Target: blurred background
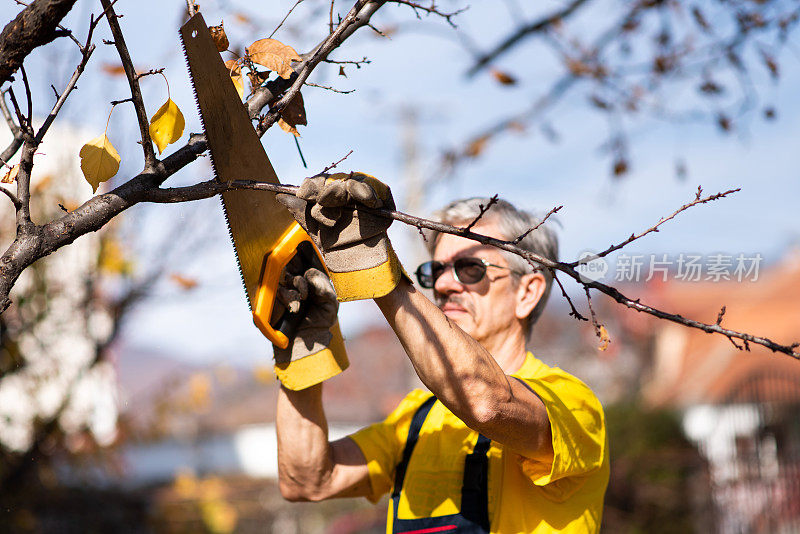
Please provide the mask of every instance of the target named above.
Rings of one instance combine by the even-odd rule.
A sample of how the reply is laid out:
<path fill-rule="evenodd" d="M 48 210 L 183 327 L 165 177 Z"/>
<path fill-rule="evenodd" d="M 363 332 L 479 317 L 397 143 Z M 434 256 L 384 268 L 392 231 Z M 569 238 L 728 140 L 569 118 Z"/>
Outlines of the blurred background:
<path fill-rule="evenodd" d="M 296 184 L 353 151 L 338 168 L 371 173 L 391 185 L 399 210 L 423 216 L 455 198 L 498 195 L 542 215 L 556 206 L 564 206 L 550 221 L 560 238 L 562 260 L 572 261 L 645 230 L 695 198 L 698 186 L 707 194 L 741 188 L 737 194 L 681 213 L 656 232 L 610 255 L 586 273 L 652 306 L 710 323 L 725 305 L 724 326 L 789 344 L 800 340 L 800 261 L 798 117 L 800 72 L 795 1 L 578 0 L 529 3 L 507 0 L 499 2 L 388 3 L 360 30 L 315 71 L 303 93 L 308 120 L 298 137 L 274 127 L 262 139 L 281 181 Z M 98 231 L 32 265 L 18 281 L 0 325 L 0 530 L 16 532 L 229 532 L 328 533 L 384 532 L 386 505 L 351 499 L 315 504 L 286 504 L 277 492 L 274 416 L 277 391 L 270 345 L 252 324 L 217 198 L 185 204 L 135 206 Z M 730 341 L 625 309 L 599 294 L 591 301 L 612 342 L 605 348 L 591 324 L 569 317 L 569 305 L 556 289 L 535 333 L 531 349 L 540 359 L 573 373 L 592 387 L 605 405 L 613 463 L 602 526 L 605 532 L 800 533 L 800 390 L 800 362 L 753 344 L 745 351 Z M 123 159 L 118 175 L 102 188 L 107 191 L 139 172 L 142 164 L 134 111 L 121 103 L 108 120 L 112 101 L 129 97 L 129 89 L 104 22 L 97 29 L 98 49 L 36 158 L 33 175 L 34 221 L 47 221 L 92 197 L 79 166 L 78 150 L 105 129 Z M 356 302 L 339 308 L 352 367 L 325 385 L 325 403 L 334 438 L 383 418 L 419 380 L 373 302 Z M 186 3 L 120 0 L 114 5 L 138 70 L 163 69 L 165 74 L 140 80 L 149 114 L 170 96 L 186 115 L 185 138 L 165 151 L 168 155 L 201 128 L 176 31 L 186 18 Z M 301 52 L 310 50 L 352 5 L 318 0 L 251 2 L 208 0 L 199 6 L 209 25 L 224 22 L 233 59 L 254 41 L 271 35 Z M 77 47 L 63 38 L 36 50 L 25 62 L 35 114 L 43 118 L 80 59 Z M 408 271 L 425 259 L 418 231 L 396 223 L 389 233 Z M 62 24 L 82 40 L 100 3 L 79 0 Z M 203 157 L 166 181 L 169 187 L 210 179 L 210 161 Z M 0 198 L 0 244 L 7 248 L 14 236 L 14 209 Z M 583 288 L 564 279 L 565 290 L 582 314 L 589 313 Z M 23 8 L 18 1 L 2 0 L 0 17 L 6 24 Z M 17 95 L 26 94 L 19 79 L 12 84 Z M 3 148 L 12 138 L 9 131 L 0 133 Z"/>

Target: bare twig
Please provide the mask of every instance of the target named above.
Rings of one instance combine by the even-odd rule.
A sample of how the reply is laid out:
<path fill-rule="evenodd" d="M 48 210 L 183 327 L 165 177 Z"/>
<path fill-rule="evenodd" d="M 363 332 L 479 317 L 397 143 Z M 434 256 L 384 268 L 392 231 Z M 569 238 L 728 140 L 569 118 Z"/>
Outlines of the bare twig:
<path fill-rule="evenodd" d="M 702 188 L 698 187 L 696 198 L 692 201 L 683 205 L 667 217 L 663 217 L 653 226 L 638 234 L 632 234 L 627 239 L 620 243 L 611 246 L 605 250 L 595 255 L 597 258 L 606 256 L 610 253 L 620 249 L 634 241 L 643 237 L 650 233 L 659 232 L 659 227 L 680 213 L 694 206 L 716 200 L 727 196 L 741 190 L 740 188 L 730 190 L 701 198 Z M 569 264 L 571 266 L 577 266 L 581 261 L 577 261 Z"/>
<path fill-rule="evenodd" d="M 353 150 L 350 150 L 346 155 L 337 161 L 331 164 L 323 169 L 320 174 L 323 174 L 336 167 L 341 163 L 347 159 L 353 152 Z"/>
<path fill-rule="evenodd" d="M 22 76 L 26 95 L 27 107 L 26 124 L 32 129 L 33 108 L 32 99 L 30 86 L 28 77 L 25 69 L 24 65 L 20 65 L 20 69 Z"/>
<path fill-rule="evenodd" d="M 567 302 L 571 310 L 569 315 L 579 320 L 588 321 L 583 315 L 579 313 L 577 309 L 567 293 L 562 283 L 558 277 L 553 269 L 550 269 L 553 279 L 559 287 L 563 297 Z"/>
<path fill-rule="evenodd" d="M 22 145 L 23 140 L 22 135 L 22 131 L 13 118 L 10 111 L 7 106 L 5 99 L 8 90 L 4 90 L 0 95 L 0 110 L 12 134 L 13 138 L 9 145 L 0 155 L 0 160 L 4 165 L 8 165 L 8 161 L 13 157 Z"/>
<path fill-rule="evenodd" d="M 21 202 L 14 193 L 4 187 L 0 186 L 0 190 L 11 200 L 16 210 L 19 210 L 23 204 Z"/>
<path fill-rule="evenodd" d="M 513 244 L 517 244 L 521 242 L 525 237 L 543 225 L 547 221 L 549 217 L 564 207 L 561 205 L 551 209 L 536 225 L 529 229 L 519 236 L 512 241 Z"/>
<path fill-rule="evenodd" d="M 147 71 L 139 73 L 138 72 L 135 77 L 137 81 L 138 80 L 146 76 L 158 74 L 162 74 L 162 76 L 165 69 L 166 68 L 160 68 L 156 69 L 151 69 Z"/>
<path fill-rule="evenodd" d="M 95 45 L 92 44 L 93 34 L 99 22 L 100 17 L 90 16 L 90 22 L 85 43 L 80 46 L 82 55 L 81 60 L 72 75 L 66 86 L 60 95 L 53 89 L 58 96 L 56 102 L 37 133 L 35 140 L 38 146 L 41 142 L 72 91 L 76 88 L 77 81 L 83 73 L 88 62 L 95 49 Z"/>
<path fill-rule="evenodd" d="M 436 15 L 445 19 L 448 24 L 453 28 L 457 28 L 456 24 L 451 20 L 456 16 L 464 12 L 468 8 L 463 8 L 453 12 L 443 12 L 436 7 L 435 1 L 432 1 L 427 5 L 411 0 L 388 0 L 392 3 L 408 6 L 412 8 L 417 18 L 421 19 L 420 11 L 430 15 Z"/>
<path fill-rule="evenodd" d="M 113 8 L 114 0 L 100 0 L 105 12 L 114 40 L 114 44 L 117 50 L 128 80 L 138 121 L 145 163 L 145 169 L 152 172 L 156 167 L 158 163 L 150 136 L 147 114 L 134 66 L 115 12 Z"/>
<path fill-rule="evenodd" d="M 133 102 L 133 99 L 129 97 L 130 98 L 127 98 L 119 100 L 114 100 L 110 101 L 110 104 L 113 106 L 128 102 Z"/>
<path fill-rule="evenodd" d="M 494 204 L 495 205 L 498 201 L 498 195 L 494 194 L 490 199 L 486 206 L 479 204 L 479 214 L 463 229 L 469 231 L 479 222 L 486 212 L 488 212 Z"/>
<path fill-rule="evenodd" d="M 723 305 L 718 315 L 715 323 L 716 325 L 720 325 L 724 316 L 726 312 L 726 306 Z"/>
<path fill-rule="evenodd" d="M 197 7 L 195 3 L 195 0 L 187 0 L 187 9 L 189 17 L 191 17 L 195 15 L 197 11 Z"/>
<path fill-rule="evenodd" d="M 293 6 L 292 6 L 284 17 L 278 25 L 272 32 L 269 36 L 269 38 L 272 38 L 273 36 L 282 26 L 294 10 L 303 0 L 297 0 Z"/>
<path fill-rule="evenodd" d="M 343 94 L 350 94 L 356 91 L 355 89 L 349 90 L 342 90 L 329 86 L 320 85 L 315 83 L 310 82 L 306 82 L 305 85 L 308 86 L 319 88 L 331 91 L 336 93 Z"/>
<path fill-rule="evenodd" d="M 324 62 L 326 63 L 342 65 L 354 65 L 357 69 L 361 69 L 361 65 L 368 64 L 372 63 L 366 56 L 361 60 L 337 60 L 325 59 Z"/>

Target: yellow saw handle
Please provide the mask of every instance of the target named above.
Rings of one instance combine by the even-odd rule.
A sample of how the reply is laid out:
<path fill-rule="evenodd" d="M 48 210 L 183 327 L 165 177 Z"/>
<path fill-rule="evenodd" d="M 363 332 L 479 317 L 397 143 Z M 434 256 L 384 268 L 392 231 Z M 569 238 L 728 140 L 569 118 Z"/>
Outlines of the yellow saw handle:
<path fill-rule="evenodd" d="M 255 324 L 265 336 L 276 346 L 283 349 L 287 348 L 293 333 L 283 332 L 272 325 L 270 321 L 274 309 L 281 273 L 286 266 L 298 252 L 298 247 L 304 242 L 308 242 L 319 257 L 319 253 L 308 235 L 297 222 L 293 222 L 278 241 L 277 245 L 265 257 L 253 310 L 253 319 Z M 300 311 L 302 315 L 297 319 L 302 319 L 304 309 Z M 324 264 L 320 257 L 320 263 Z"/>

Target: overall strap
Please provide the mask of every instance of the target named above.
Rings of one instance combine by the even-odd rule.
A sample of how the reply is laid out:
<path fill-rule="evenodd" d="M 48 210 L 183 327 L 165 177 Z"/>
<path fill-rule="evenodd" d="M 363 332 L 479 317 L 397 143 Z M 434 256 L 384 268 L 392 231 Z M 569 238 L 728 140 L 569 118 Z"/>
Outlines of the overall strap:
<path fill-rule="evenodd" d="M 407 439 L 403 453 L 402 459 L 396 468 L 394 487 L 391 497 L 394 499 L 399 497 L 403 484 L 408 464 L 412 453 L 418 439 L 421 428 L 432 406 L 438 399 L 434 396 L 430 396 L 418 409 L 414 415 L 411 422 Z M 397 513 L 395 504 L 395 515 Z"/>
<path fill-rule="evenodd" d="M 482 527 L 484 531 L 488 532 L 490 526 L 488 512 L 488 451 L 492 440 L 480 433 L 472 453 L 466 456 L 462 489 L 461 510 L 461 515 L 465 518 Z"/>

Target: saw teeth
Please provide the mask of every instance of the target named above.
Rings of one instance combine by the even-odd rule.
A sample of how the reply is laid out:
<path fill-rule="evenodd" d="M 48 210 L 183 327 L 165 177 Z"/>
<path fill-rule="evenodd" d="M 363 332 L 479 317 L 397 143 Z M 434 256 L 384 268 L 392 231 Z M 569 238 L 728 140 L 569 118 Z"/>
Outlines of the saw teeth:
<path fill-rule="evenodd" d="M 227 210 L 222 196 L 220 193 L 220 201 L 222 206 L 224 218 L 230 241 L 234 252 L 234 256 L 248 308 L 252 313 L 252 306 L 248 294 L 241 263 L 235 249 L 233 234 Z M 179 37 L 183 51 L 183 56 L 189 73 L 190 82 L 194 99 L 203 131 L 205 134 L 206 128 L 200 107 L 199 100 L 189 64 L 183 35 L 179 32 Z M 216 168 L 212 151 L 207 149 L 211 161 L 212 171 L 215 180 L 220 181 Z"/>

